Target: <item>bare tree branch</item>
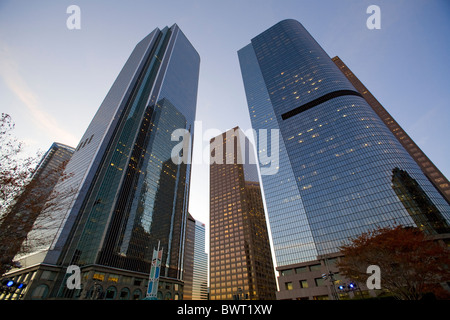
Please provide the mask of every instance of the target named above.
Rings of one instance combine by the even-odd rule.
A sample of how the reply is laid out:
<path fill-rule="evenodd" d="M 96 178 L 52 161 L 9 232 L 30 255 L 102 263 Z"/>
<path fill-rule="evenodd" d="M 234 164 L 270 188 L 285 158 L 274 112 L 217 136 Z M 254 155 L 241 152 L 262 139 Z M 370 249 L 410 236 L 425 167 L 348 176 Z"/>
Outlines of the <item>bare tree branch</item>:
<path fill-rule="evenodd" d="M 58 165 L 47 165 L 44 169 L 36 170 L 42 156 L 37 153 L 36 157 L 23 157 L 23 145 L 11 134 L 14 127 L 11 117 L 6 114 L 2 114 L 0 121 L 0 200 L 1 207 L 0 216 L 0 275 L 6 272 L 14 265 L 13 258 L 18 253 L 22 255 L 29 253 L 49 242 L 49 235 L 54 234 L 61 222 L 55 215 L 64 203 L 64 199 L 73 195 L 75 191 L 69 188 L 62 190 L 54 190 L 56 183 L 64 181 L 72 176 L 64 172 L 67 161 L 62 162 Z"/>

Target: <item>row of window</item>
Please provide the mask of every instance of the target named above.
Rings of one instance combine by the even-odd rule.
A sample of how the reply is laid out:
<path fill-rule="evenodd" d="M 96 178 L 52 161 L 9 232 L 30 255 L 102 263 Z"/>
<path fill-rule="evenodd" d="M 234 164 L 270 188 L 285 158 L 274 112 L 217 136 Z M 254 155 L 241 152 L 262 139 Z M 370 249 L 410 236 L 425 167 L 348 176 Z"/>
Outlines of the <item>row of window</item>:
<path fill-rule="evenodd" d="M 330 281 L 322 278 L 318 278 L 314 278 L 314 285 L 315 287 L 326 286 L 330 284 Z M 309 288 L 311 284 L 308 280 L 304 279 L 306 280 L 299 280 L 298 283 L 300 288 Z M 285 282 L 284 285 L 285 290 L 293 290 L 294 288 L 294 283 L 292 282 Z M 334 276 L 335 281 L 336 280 L 340 280 L 340 276 L 337 272 Z"/>
<path fill-rule="evenodd" d="M 283 276 L 287 276 L 295 274 L 301 274 L 306 272 L 317 271 L 321 271 L 322 267 L 322 265 L 320 264 L 314 264 L 316 265 L 312 265 L 299 267 L 293 269 L 289 269 L 280 271 L 280 275 Z M 332 262 L 336 260 L 337 259 L 328 259 L 328 261 Z"/>
<path fill-rule="evenodd" d="M 132 294 L 129 288 L 122 288 L 118 293 L 116 286 L 110 286 L 104 291 L 102 285 L 97 285 L 92 287 L 86 292 L 85 296 L 81 296 L 81 290 L 79 290 L 75 293 L 74 298 L 84 299 L 103 300 L 141 300 L 144 296 L 143 292 L 139 289 L 135 289 Z M 49 287 L 45 284 L 41 284 L 34 289 L 31 295 L 31 300 L 38 300 L 47 299 L 49 292 Z M 157 296 L 158 300 L 172 300 L 170 299 L 179 300 L 180 296 L 177 292 L 172 296 L 172 292 L 166 292 L 164 296 L 161 291 L 157 291 Z"/>
<path fill-rule="evenodd" d="M 87 138 L 83 141 L 81 141 L 76 150 L 77 151 L 78 151 L 86 146 L 86 144 L 89 144 L 92 140 L 94 136 L 94 134 L 93 134 L 89 137 L 91 138 Z"/>

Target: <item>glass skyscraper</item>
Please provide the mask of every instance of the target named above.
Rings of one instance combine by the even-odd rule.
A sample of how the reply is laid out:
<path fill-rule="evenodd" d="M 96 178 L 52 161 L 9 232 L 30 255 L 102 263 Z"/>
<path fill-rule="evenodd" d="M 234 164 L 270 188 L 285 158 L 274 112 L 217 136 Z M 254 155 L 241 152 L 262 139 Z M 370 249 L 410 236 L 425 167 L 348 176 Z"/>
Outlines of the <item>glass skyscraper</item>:
<path fill-rule="evenodd" d="M 183 296 L 185 300 L 208 300 L 208 256 L 205 250 L 205 224 L 196 220 L 189 214 L 186 230 L 185 258 L 184 267 L 184 294 Z"/>
<path fill-rule="evenodd" d="M 195 221 L 195 232 L 194 255 L 193 273 L 193 277 L 192 300 L 208 300 L 208 255 L 205 250 L 205 224 L 199 221 Z"/>
<path fill-rule="evenodd" d="M 347 240 L 371 229 L 397 224 L 422 227 L 426 232 L 434 233 L 436 229 L 418 225 L 419 219 L 411 215 L 411 211 L 398 196 L 401 188 L 393 188 L 393 176 L 400 170 L 417 184 L 417 189 L 425 194 L 429 205 L 433 210 L 432 221 L 439 221 L 439 226 L 445 226 L 450 220 L 450 208 L 447 202 L 430 182 L 416 163 L 385 124 L 321 47 L 297 20 L 283 20 L 252 39 L 250 44 L 238 51 L 238 55 L 253 129 L 268 129 L 279 130 L 280 139 L 279 146 L 271 146 L 271 139 L 259 134 L 259 140 L 266 139 L 269 152 L 279 152 L 279 169 L 276 174 L 262 175 L 262 179 L 278 269 L 318 259 L 321 256 L 337 252 L 339 246 Z"/>
<path fill-rule="evenodd" d="M 43 288 L 35 294 L 30 294 L 34 298 L 56 297 L 91 299 L 136 299 L 144 297 L 153 251 L 159 244 L 163 250 L 160 285 L 163 289 L 158 294 L 159 299 L 182 299 L 182 289 L 184 247 L 189 193 L 191 145 L 176 154 L 172 154 L 175 147 L 181 143 L 181 137 L 174 135 L 174 130 L 181 129 L 192 134 L 194 129 L 200 58 L 197 52 L 178 26 L 174 25 L 161 30 L 157 28 L 137 44 L 87 129 L 65 171 L 74 175 L 56 187 L 63 189 L 69 186 L 77 188 L 76 194 L 66 201 L 65 209 L 55 213 L 62 221 L 43 259 L 44 264 L 59 266 L 62 271 L 57 275 L 54 287 Z M 77 290 L 67 290 L 65 269 L 69 264 L 81 267 L 83 289 Z M 49 286 L 44 282 L 36 281 L 28 290 L 32 293 L 36 286 Z"/>
<path fill-rule="evenodd" d="M 421 168 L 424 173 L 432 183 L 441 193 L 444 198 L 450 203 L 450 182 L 411 138 L 389 113 L 371 93 L 341 59 L 337 56 L 332 58 L 332 61 L 338 66 L 341 71 L 364 98 L 367 102 L 374 110 L 413 158 Z"/>

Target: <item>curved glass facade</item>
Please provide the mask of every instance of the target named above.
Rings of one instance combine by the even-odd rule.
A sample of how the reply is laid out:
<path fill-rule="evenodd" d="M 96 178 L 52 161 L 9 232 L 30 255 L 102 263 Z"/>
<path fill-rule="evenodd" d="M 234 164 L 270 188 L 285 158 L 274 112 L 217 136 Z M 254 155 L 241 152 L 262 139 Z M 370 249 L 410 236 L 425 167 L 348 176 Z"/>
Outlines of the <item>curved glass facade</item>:
<path fill-rule="evenodd" d="M 266 144 L 268 149 L 279 153 L 279 167 L 276 175 L 261 175 L 265 198 L 272 234 L 272 238 L 277 264 L 288 264 L 317 255 L 314 241 L 308 221 L 301 196 L 296 183 L 295 176 L 289 161 L 284 141 L 279 141 L 279 149 L 275 150 L 271 143 L 272 139 L 268 139 L 267 135 L 258 135 L 258 145 Z M 251 44 L 239 51 L 239 56 L 243 78 L 246 79 L 245 87 L 253 129 L 279 130 L 279 126 L 253 49 Z M 288 230 L 296 230 L 287 235 Z"/>
<path fill-rule="evenodd" d="M 251 43 L 238 52 L 253 129 L 270 128 L 280 129 L 280 171 L 276 174 L 262 177 L 277 262 L 280 266 L 314 260 L 320 255 L 338 251 L 338 247 L 349 238 L 380 226 L 399 224 L 423 227 L 417 224 L 393 188 L 393 168 L 402 169 L 418 183 L 444 220 L 450 221 L 450 207 L 422 172 L 417 164 L 377 115 L 319 45 L 303 27 L 300 23 L 294 20 L 284 20 L 252 39 Z M 281 202 L 292 205 L 287 209 L 282 207 Z M 288 189 L 276 187 L 287 183 Z M 424 227 L 426 231 L 431 233 L 435 231 Z"/>

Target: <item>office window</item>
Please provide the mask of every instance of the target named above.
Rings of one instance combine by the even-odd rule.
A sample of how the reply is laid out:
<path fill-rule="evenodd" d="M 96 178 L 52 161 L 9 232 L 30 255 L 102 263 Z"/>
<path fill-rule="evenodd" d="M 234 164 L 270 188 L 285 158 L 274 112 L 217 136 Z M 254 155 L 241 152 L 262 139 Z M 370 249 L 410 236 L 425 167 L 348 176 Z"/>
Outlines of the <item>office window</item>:
<path fill-rule="evenodd" d="M 321 269 L 321 264 L 317 264 L 315 265 L 311 265 L 310 267 L 310 271 L 320 271 Z"/>
<path fill-rule="evenodd" d="M 108 281 L 117 283 L 119 279 L 119 275 L 114 274 L 110 274 L 108 278 Z"/>
<path fill-rule="evenodd" d="M 298 274 L 306 272 L 308 272 L 308 267 L 306 266 L 302 267 L 299 267 L 295 269 L 295 273 Z"/>
<path fill-rule="evenodd" d="M 308 285 L 307 280 L 300 280 L 300 288 L 308 288 Z"/>
<path fill-rule="evenodd" d="M 44 271 L 43 270 L 41 277 L 42 280 L 54 280 L 56 276 L 56 273 L 51 271 L 46 271 L 48 270 Z"/>
<path fill-rule="evenodd" d="M 100 273 L 98 272 L 94 274 L 93 277 L 94 280 L 103 281 L 104 281 L 105 275 L 104 273 Z"/>
<path fill-rule="evenodd" d="M 281 271 L 281 275 L 284 276 L 292 275 L 293 273 L 293 269 L 287 269 L 289 270 L 285 270 Z"/>
<path fill-rule="evenodd" d="M 323 278 L 315 278 L 315 282 L 316 286 L 324 286 L 325 284 L 325 282 Z"/>
<path fill-rule="evenodd" d="M 285 289 L 288 290 L 293 290 L 293 286 L 292 282 L 286 282 L 285 285 Z"/>

